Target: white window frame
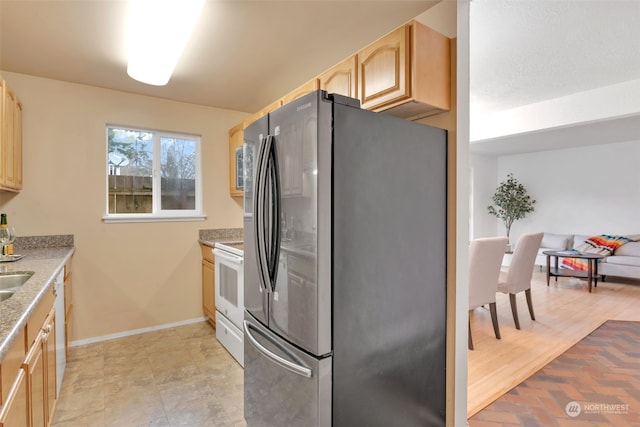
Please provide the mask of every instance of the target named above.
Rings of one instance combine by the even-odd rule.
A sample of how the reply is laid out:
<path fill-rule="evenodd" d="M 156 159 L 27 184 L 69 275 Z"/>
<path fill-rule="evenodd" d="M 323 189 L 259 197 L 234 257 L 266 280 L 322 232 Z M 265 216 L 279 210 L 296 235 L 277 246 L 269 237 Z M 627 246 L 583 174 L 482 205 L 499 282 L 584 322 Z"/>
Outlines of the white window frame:
<path fill-rule="evenodd" d="M 202 147 L 200 135 L 157 130 L 124 125 L 108 124 L 105 127 L 105 214 L 102 219 L 106 223 L 137 222 L 201 221 L 207 218 L 203 212 L 201 147 Z M 152 213 L 109 213 L 109 191 L 108 134 L 109 128 L 116 128 L 151 133 L 153 142 L 152 175 Z M 195 210 L 162 210 L 161 205 L 161 151 L 160 140 L 163 138 L 186 139 L 195 141 Z"/>

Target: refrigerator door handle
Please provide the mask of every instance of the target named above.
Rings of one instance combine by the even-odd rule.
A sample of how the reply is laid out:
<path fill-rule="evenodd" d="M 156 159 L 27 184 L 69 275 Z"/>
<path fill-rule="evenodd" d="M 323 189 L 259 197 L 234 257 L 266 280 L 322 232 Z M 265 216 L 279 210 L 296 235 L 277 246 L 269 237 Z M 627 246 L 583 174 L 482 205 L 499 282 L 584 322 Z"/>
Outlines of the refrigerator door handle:
<path fill-rule="evenodd" d="M 261 284 L 261 288 L 268 292 L 272 289 L 269 283 L 269 272 L 267 262 L 265 235 L 265 190 L 267 173 L 268 147 L 272 136 L 267 136 L 263 143 L 261 140 L 256 169 L 255 196 L 254 200 L 255 222 L 255 238 L 256 256 Z"/>
<path fill-rule="evenodd" d="M 277 149 L 275 137 L 271 136 L 271 140 L 268 149 L 268 165 L 270 174 L 270 187 L 272 204 L 271 209 L 271 223 L 269 229 L 271 230 L 270 237 L 268 267 L 272 290 L 275 290 L 275 285 L 277 277 L 280 245 L 280 222 L 281 206 L 280 199 L 281 195 L 280 178 Z"/>
<path fill-rule="evenodd" d="M 296 364 L 285 359 L 270 351 L 259 343 L 253 336 L 250 330 L 253 326 L 246 320 L 243 322 L 245 333 L 251 343 L 259 352 L 272 361 L 287 370 L 306 378 L 312 378 L 312 370 L 304 366 Z"/>

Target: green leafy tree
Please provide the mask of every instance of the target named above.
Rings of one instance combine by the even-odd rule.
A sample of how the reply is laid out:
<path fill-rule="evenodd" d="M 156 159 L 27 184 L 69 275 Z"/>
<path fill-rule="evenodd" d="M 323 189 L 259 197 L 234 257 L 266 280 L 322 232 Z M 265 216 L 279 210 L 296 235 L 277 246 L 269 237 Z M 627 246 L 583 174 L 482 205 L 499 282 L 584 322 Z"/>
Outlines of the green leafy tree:
<path fill-rule="evenodd" d="M 511 227 L 514 221 L 525 218 L 527 214 L 533 212 L 536 201 L 529 196 L 524 186 L 510 173 L 505 181 L 501 182 L 492 198 L 493 205 L 488 206 L 488 213 L 502 220 L 506 230 L 506 236 L 509 238 Z"/>

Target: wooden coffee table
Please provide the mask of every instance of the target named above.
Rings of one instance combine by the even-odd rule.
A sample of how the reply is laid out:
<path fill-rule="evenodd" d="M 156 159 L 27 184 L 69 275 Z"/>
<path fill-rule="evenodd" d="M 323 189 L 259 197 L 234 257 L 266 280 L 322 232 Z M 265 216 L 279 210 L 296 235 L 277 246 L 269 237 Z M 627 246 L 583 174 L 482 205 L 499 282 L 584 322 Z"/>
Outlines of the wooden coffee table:
<path fill-rule="evenodd" d="M 547 269 L 547 286 L 549 286 L 550 281 L 550 277 L 555 277 L 557 282 L 557 277 L 568 277 L 585 278 L 588 280 L 589 292 L 591 293 L 593 281 L 595 287 L 597 287 L 598 276 L 598 260 L 603 259 L 605 255 L 584 252 L 570 251 L 557 251 L 549 250 L 542 253 L 546 255 Z M 565 269 L 558 268 L 558 258 L 574 258 L 587 260 L 588 271 Z M 551 267 L 551 257 L 554 257 L 554 268 Z"/>

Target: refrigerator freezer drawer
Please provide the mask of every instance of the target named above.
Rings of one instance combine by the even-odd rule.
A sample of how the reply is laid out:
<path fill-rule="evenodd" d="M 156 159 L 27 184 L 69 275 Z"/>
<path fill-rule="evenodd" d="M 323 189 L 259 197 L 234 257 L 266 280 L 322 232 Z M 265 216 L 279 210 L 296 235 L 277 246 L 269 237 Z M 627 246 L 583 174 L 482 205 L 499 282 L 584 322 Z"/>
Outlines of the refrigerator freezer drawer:
<path fill-rule="evenodd" d="M 249 427 L 318 427 L 331 425 L 331 356 L 319 359 L 301 351 L 267 330 L 256 321 L 249 318 L 245 321 L 244 331 L 245 337 L 245 357 L 247 362 L 244 374 L 244 409 L 245 419 Z"/>
<path fill-rule="evenodd" d="M 243 343 L 244 339 L 243 332 L 235 326 L 226 318 L 220 312 L 216 311 L 216 337 L 218 340 L 240 364 L 240 365 L 244 367 L 244 345 Z"/>

